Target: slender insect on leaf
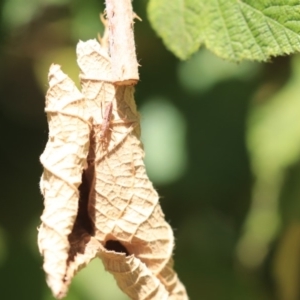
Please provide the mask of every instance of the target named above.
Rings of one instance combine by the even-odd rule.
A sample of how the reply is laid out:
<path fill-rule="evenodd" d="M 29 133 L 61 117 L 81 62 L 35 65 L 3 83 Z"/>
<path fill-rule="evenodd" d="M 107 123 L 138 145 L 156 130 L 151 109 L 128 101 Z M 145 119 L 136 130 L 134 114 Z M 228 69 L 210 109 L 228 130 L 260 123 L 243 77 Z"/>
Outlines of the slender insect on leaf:
<path fill-rule="evenodd" d="M 100 142 L 102 146 L 102 150 L 106 150 L 109 142 L 109 135 L 111 119 L 112 116 L 113 102 L 109 102 L 111 103 L 108 103 L 105 109 L 104 114 L 102 121 L 102 123 L 100 126 L 99 142 Z"/>

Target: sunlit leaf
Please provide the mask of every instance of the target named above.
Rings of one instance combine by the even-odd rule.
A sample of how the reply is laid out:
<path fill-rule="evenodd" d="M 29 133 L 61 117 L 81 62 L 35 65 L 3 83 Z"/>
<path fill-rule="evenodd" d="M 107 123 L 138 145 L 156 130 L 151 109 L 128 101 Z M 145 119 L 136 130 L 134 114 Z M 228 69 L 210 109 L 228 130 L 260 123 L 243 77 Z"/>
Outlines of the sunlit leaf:
<path fill-rule="evenodd" d="M 150 0 L 148 8 L 149 18 L 153 27 L 162 38 L 166 46 L 177 56 L 182 59 L 186 59 L 202 45 L 204 45 L 220 57 L 233 61 L 240 61 L 244 59 L 263 61 L 268 60 L 270 56 L 274 56 L 292 53 L 300 50 L 300 6 L 299 1 L 295 0 L 286 1 L 278 0 L 263 1 L 251 0 L 238 1 L 234 0 L 217 0 L 211 1 L 197 0 L 177 1 L 157 0 Z"/>

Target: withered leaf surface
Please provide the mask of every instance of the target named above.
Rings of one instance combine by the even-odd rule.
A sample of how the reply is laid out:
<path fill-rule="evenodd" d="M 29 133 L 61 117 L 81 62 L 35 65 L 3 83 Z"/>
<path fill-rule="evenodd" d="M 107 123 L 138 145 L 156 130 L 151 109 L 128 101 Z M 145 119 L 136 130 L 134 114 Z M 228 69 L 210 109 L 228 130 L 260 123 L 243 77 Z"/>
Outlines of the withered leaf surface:
<path fill-rule="evenodd" d="M 115 278 L 119 287 L 123 291 L 132 299 L 146 300 L 147 299 L 156 299 L 165 300 L 169 299 L 169 293 L 161 283 L 157 277 L 147 268 L 148 267 L 133 255 L 127 257 L 123 254 L 118 253 L 114 252 L 109 252 L 107 251 L 102 253 L 101 257 L 104 264 L 106 270 L 110 272 Z"/>
<path fill-rule="evenodd" d="M 79 193 L 78 188 L 81 183 L 81 177 L 82 171 L 85 165 L 89 147 L 89 134 L 90 130 L 85 114 L 84 104 L 85 100 L 72 81 L 60 70 L 60 66 L 56 65 L 52 65 L 49 72 L 49 88 L 46 97 L 46 110 L 49 126 L 49 138 L 45 149 L 40 158 L 44 171 L 40 182 L 40 186 L 44 199 L 45 208 L 41 218 L 42 223 L 39 229 L 38 238 L 38 243 L 40 251 L 44 257 L 44 267 L 47 277 L 47 282 L 56 297 L 62 297 L 66 292 L 65 279 L 69 248 L 68 235 L 71 233 L 78 209 L 78 205 Z"/>
<path fill-rule="evenodd" d="M 94 222 L 96 230 L 96 238 L 103 244 L 108 240 L 116 240 L 122 243 L 129 253 L 140 259 L 154 274 L 158 274 L 168 262 L 172 254 L 173 246 L 173 231 L 165 220 L 159 202 L 159 197 L 147 176 L 143 160 L 144 154 L 139 137 L 139 117 L 137 112 L 133 95 L 133 87 L 118 87 L 110 82 L 111 74 L 109 59 L 96 41 L 91 40 L 85 43 L 79 43 L 77 50 L 78 62 L 81 72 L 81 79 L 82 91 L 88 103 L 89 108 L 96 126 L 101 124 L 105 121 L 99 109 L 103 109 L 112 102 L 113 107 L 112 116 L 110 122 L 110 129 L 107 133 L 109 141 L 109 147 L 103 147 L 103 142 L 97 138 L 97 131 L 94 145 L 95 149 L 95 187 L 90 197 L 90 215 Z M 90 66 L 93 66 L 92 73 L 90 73 Z"/>
<path fill-rule="evenodd" d="M 172 229 L 165 220 L 159 202 L 158 194 L 147 176 L 143 160 L 144 153 L 140 139 L 140 127 L 139 118 L 134 99 L 134 89 L 130 86 L 116 86 L 112 80 L 110 59 L 105 49 L 95 39 L 85 42 L 79 42 L 77 49 L 78 64 L 81 71 L 80 75 L 82 90 L 82 94 L 76 89 L 74 83 L 60 71 L 59 66 L 52 66 L 49 74 L 50 86 L 46 98 L 46 108 L 49 124 L 49 140 L 40 160 L 45 168 L 41 181 L 41 189 L 45 199 L 45 208 L 42 218 L 42 224 L 39 230 L 39 246 L 44 259 L 44 269 L 47 275 L 47 282 L 56 298 L 60 298 L 65 295 L 72 278 L 76 272 L 96 256 L 101 258 L 106 269 L 113 274 L 119 287 L 132 299 L 140 300 L 153 299 L 174 299 L 183 300 L 188 299 L 185 289 L 179 280 L 173 268 L 172 254 L 174 242 Z"/>

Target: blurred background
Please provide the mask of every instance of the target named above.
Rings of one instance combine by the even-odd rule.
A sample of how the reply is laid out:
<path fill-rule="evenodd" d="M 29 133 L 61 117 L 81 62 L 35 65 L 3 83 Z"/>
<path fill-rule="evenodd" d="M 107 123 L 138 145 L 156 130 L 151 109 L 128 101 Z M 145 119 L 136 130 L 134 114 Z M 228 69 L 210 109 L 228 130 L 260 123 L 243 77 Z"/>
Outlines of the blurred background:
<path fill-rule="evenodd" d="M 146 13 L 147 0 L 133 1 L 134 10 L 144 21 L 134 23 L 141 81 L 136 88 L 136 101 L 142 116 L 142 137 L 145 147 L 148 173 L 161 197 L 161 203 L 167 220 L 174 229 L 176 241 L 175 254 L 175 267 L 191 299 L 220 300 L 226 299 L 247 300 L 300 300 L 300 99 L 300 56 L 279 57 L 263 64 L 248 62 L 234 64 L 221 60 L 203 48 L 186 62 L 181 62 L 168 52 L 149 24 Z M 75 49 L 77 41 L 95 38 L 103 30 L 98 13 L 103 11 L 103 3 L 99 0 L 80 1 L 76 0 L 0 0 L 0 163 L 1 167 L 0 196 L 0 275 L 1 299 L 46 300 L 53 299 L 45 281 L 41 258 L 37 248 L 37 228 L 44 203 L 38 186 L 42 170 L 39 159 L 47 141 L 48 130 L 44 110 L 44 96 L 47 89 L 47 73 L 51 63 L 57 63 L 78 84 L 78 68 L 76 62 Z M 123 300 L 128 299 L 117 287 L 112 277 L 104 271 L 100 261 L 94 261 L 73 280 L 67 300 Z"/>

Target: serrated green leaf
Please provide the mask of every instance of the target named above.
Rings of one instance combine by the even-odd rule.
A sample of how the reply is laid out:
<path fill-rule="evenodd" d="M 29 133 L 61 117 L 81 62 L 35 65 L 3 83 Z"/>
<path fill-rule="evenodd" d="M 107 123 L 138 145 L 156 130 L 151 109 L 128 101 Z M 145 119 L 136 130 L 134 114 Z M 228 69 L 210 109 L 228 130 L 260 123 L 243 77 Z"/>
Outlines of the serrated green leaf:
<path fill-rule="evenodd" d="M 162 38 L 167 48 L 171 50 L 175 55 L 182 59 L 186 59 L 202 45 L 204 45 L 218 56 L 231 61 L 240 61 L 245 59 L 262 61 L 266 61 L 271 57 L 300 51 L 300 4 L 299 0 L 204 0 L 150 0 L 148 7 L 148 16 L 153 27 Z"/>

